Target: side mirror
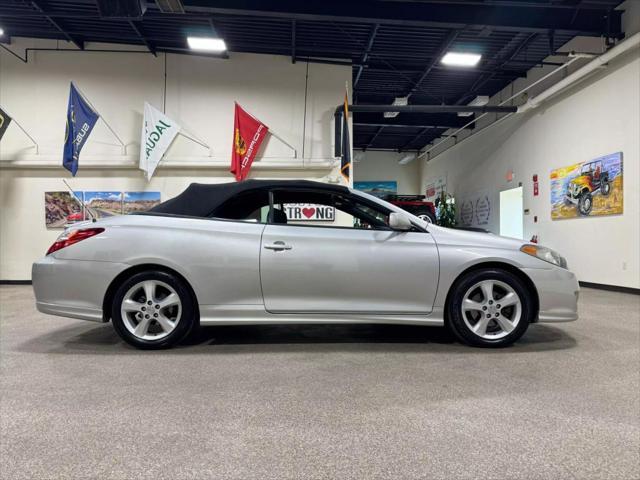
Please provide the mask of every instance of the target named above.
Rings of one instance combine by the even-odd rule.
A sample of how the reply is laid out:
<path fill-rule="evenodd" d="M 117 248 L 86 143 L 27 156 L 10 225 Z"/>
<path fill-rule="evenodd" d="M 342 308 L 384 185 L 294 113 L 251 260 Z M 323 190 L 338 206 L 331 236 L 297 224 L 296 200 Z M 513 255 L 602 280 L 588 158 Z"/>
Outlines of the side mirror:
<path fill-rule="evenodd" d="M 413 226 L 411 222 L 407 216 L 401 213 L 395 212 L 391 212 L 389 216 L 389 224 L 392 229 L 398 231 L 407 231 L 411 230 Z"/>

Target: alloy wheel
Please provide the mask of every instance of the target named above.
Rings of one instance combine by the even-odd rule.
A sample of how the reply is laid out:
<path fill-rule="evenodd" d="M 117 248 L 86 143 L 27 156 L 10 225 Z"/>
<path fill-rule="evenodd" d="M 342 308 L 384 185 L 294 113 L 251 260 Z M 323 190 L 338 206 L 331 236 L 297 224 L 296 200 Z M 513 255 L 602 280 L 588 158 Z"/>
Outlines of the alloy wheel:
<path fill-rule="evenodd" d="M 174 331 L 180 320 L 182 312 L 182 304 L 179 296 L 173 287 L 164 282 L 156 280 L 146 280 L 136 284 L 128 290 L 123 299 L 121 306 L 121 316 L 124 324 L 128 331 L 136 337 L 143 340 L 158 340 L 167 336 Z"/>
<path fill-rule="evenodd" d="M 495 340 L 505 337 L 515 330 L 522 317 L 522 300 L 511 286 L 504 282 L 496 280 L 484 280 L 477 283 L 467 290 L 463 298 L 461 307 L 463 320 L 471 332 L 480 337 L 487 340 Z"/>

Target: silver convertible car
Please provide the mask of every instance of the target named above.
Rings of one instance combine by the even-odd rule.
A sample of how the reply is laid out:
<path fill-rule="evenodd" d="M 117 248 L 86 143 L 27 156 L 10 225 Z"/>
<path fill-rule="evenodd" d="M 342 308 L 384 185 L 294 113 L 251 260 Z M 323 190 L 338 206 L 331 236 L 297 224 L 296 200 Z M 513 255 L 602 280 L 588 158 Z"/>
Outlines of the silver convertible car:
<path fill-rule="evenodd" d="M 520 338 L 531 323 L 577 320 L 578 281 L 559 254 L 547 248 L 489 234 L 438 227 L 428 223 L 381 199 L 346 187 L 308 181 L 249 180 L 238 183 L 190 185 L 183 193 L 145 212 L 80 223 L 67 228 L 42 259 L 33 264 L 32 279 L 39 312 L 100 322 L 112 321 L 115 330 L 127 342 L 139 348 L 162 348 L 176 344 L 199 325 L 314 323 L 382 323 L 448 326 L 461 341 L 474 346 L 496 347 L 508 345 Z M 312 217 L 313 209 L 328 210 L 337 222 L 292 220 L 302 212 Z"/>

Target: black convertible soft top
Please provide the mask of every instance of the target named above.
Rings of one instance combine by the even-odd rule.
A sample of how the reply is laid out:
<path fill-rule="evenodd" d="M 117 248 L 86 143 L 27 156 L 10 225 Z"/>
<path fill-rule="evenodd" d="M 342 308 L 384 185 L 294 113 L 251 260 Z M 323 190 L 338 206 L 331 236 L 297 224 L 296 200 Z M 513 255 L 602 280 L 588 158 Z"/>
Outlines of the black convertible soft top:
<path fill-rule="evenodd" d="M 304 180 L 250 180 L 235 182 L 212 184 L 192 183 L 184 192 L 173 198 L 159 204 L 148 211 L 161 214 L 181 215 L 199 217 L 210 217 L 218 207 L 237 195 L 252 192 L 267 191 L 280 188 L 292 188 L 301 189 L 308 188 L 344 194 L 348 194 L 348 189 L 344 186 Z"/>

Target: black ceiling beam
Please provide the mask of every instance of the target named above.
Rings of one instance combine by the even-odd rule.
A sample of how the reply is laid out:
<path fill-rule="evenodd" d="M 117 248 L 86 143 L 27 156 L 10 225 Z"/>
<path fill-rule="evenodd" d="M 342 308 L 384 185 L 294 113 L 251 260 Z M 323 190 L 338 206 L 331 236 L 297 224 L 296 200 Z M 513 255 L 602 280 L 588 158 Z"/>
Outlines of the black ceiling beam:
<path fill-rule="evenodd" d="M 455 128 L 463 126 L 468 121 L 463 118 L 458 116 L 454 113 L 415 114 L 392 118 L 385 118 L 379 113 L 367 113 L 357 112 L 353 114 L 353 121 L 354 125 L 361 125 L 378 126 L 382 125 L 390 127 L 399 127 L 419 129 L 429 126 L 441 126 L 449 128 Z"/>
<path fill-rule="evenodd" d="M 438 52 L 431 60 L 420 76 L 409 89 L 405 96 L 409 98 L 414 94 L 420 85 L 427 77 L 444 54 L 448 51 L 450 47 L 457 38 L 460 33 L 456 30 L 452 30 L 446 37 L 440 46 Z"/>
<path fill-rule="evenodd" d="M 365 150 L 372 146 L 375 141 L 377 138 L 382 132 L 385 127 L 383 126 L 381 126 L 371 138 L 368 142 L 363 148 L 363 150 Z"/>
<path fill-rule="evenodd" d="M 458 5 L 447 3 L 413 2 L 374 2 L 363 0 L 340 1 L 336 0 L 307 0 L 303 2 L 296 0 L 269 2 L 261 0 L 184 0 L 185 12 L 217 14 L 259 16 L 314 21 L 367 23 L 374 24 L 461 29 L 473 26 L 520 32 L 534 32 L 545 33 L 552 29 L 558 32 L 597 36 L 605 32 L 609 23 L 610 36 L 622 36 L 621 11 L 608 11 L 605 5 L 600 9 L 584 9 L 574 18 L 574 9 L 558 9 L 527 5 L 522 7 L 516 2 L 509 8 L 480 4 Z"/>
<path fill-rule="evenodd" d="M 407 149 L 421 138 L 427 133 L 435 127 L 426 127 L 414 137 L 399 148 L 399 151 L 403 151 Z"/>
<path fill-rule="evenodd" d="M 296 63 L 296 20 L 294 19 L 292 20 L 291 21 L 291 61 L 292 63 Z"/>
<path fill-rule="evenodd" d="M 54 20 L 48 12 L 48 5 L 41 0 L 32 0 L 31 5 L 42 14 L 44 18 L 60 32 L 66 39 L 74 44 L 78 48 L 82 50 L 84 49 L 84 41 L 80 39 L 75 36 L 71 35 L 66 31 L 58 20 Z"/>
<path fill-rule="evenodd" d="M 574 10 L 578 9 L 593 10 L 601 10 L 605 8 L 602 2 L 585 0 L 570 0 L 564 3 L 550 3 L 554 0 L 541 1 L 537 0 L 482 0 L 482 5 L 496 7 L 526 7 L 552 9 L 563 9 Z M 427 0 L 428 3 L 435 4 L 441 4 L 467 6 L 478 6 L 478 0 Z M 406 0 L 387 0 L 390 1 L 403 2 Z"/>
<path fill-rule="evenodd" d="M 365 51 L 362 56 L 361 63 L 358 68 L 358 72 L 356 73 L 355 78 L 353 84 L 353 88 L 356 88 L 364 68 L 364 65 L 368 62 L 369 54 L 373 46 L 374 41 L 379 28 L 379 24 L 374 24 L 369 35 Z"/>
<path fill-rule="evenodd" d="M 507 54 L 505 59 L 500 61 L 496 66 L 494 71 L 481 75 L 474 83 L 469 90 L 464 93 L 456 100 L 455 104 L 462 104 L 475 95 L 482 86 L 495 77 L 498 71 L 507 64 L 512 61 L 529 45 L 539 36 L 535 33 L 531 33 L 524 38 L 512 51 Z"/>
<path fill-rule="evenodd" d="M 373 127 L 397 128 L 408 129 L 423 128 L 421 129 L 439 128 L 443 129 L 454 128 L 458 126 L 450 125 L 437 124 L 431 125 L 422 125 L 400 124 L 390 124 L 382 122 L 374 123 L 370 123 L 354 121 L 353 124 L 354 126 Z"/>
<path fill-rule="evenodd" d="M 132 29 L 153 56 L 157 57 L 156 47 L 146 38 L 143 32 L 141 25 L 137 21 L 131 20 L 127 20 Z"/>
<path fill-rule="evenodd" d="M 408 105 L 404 106 L 382 105 L 349 105 L 348 107 L 350 112 L 362 112 L 381 113 L 388 112 L 411 113 L 455 113 L 460 112 L 483 113 L 515 113 L 518 107 L 512 106 L 491 106 L 493 105 L 479 106 L 451 105 Z M 344 107 L 343 105 L 338 105 L 334 114 L 339 115 Z"/>

